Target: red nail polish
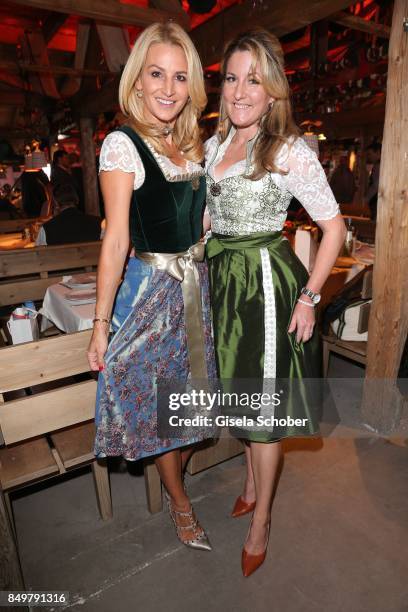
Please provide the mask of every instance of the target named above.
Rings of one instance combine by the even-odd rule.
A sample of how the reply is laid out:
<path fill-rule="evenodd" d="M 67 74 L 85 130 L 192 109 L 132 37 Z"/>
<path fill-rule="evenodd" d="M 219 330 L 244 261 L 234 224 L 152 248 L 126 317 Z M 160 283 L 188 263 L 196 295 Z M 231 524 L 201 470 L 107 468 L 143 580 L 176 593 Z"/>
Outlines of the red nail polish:
<path fill-rule="evenodd" d="M 104 367 L 105 366 L 99 366 L 99 370 L 100 372 L 103 371 Z"/>

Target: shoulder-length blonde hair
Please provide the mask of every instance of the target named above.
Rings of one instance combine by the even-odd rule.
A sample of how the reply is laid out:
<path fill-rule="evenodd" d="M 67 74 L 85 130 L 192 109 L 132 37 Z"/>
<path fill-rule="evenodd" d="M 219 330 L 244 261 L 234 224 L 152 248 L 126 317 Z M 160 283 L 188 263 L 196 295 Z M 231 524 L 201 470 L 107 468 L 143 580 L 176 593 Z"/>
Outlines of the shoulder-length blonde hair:
<path fill-rule="evenodd" d="M 128 119 L 130 124 L 140 135 L 149 139 L 159 153 L 165 153 L 165 145 L 159 127 L 146 122 L 143 112 L 143 98 L 137 97 L 136 88 L 136 83 L 142 72 L 150 45 L 157 43 L 167 43 L 181 47 L 185 54 L 187 62 L 187 79 L 189 100 L 175 122 L 173 140 L 179 150 L 184 152 L 185 158 L 199 162 L 203 157 L 203 147 L 200 137 L 198 125 L 198 120 L 206 105 L 207 99 L 205 91 L 202 66 L 197 52 L 191 40 L 184 30 L 176 23 L 168 22 L 152 24 L 143 31 L 137 39 L 123 71 L 119 87 L 119 102 L 122 112 Z"/>
<path fill-rule="evenodd" d="M 268 172 L 282 172 L 275 163 L 277 153 L 283 143 L 290 143 L 290 137 L 299 135 L 299 131 L 293 120 L 290 99 L 290 90 L 284 70 L 284 57 L 282 48 L 277 37 L 262 28 L 254 28 L 238 35 L 226 45 L 221 66 L 221 71 L 224 82 L 226 77 L 228 62 L 234 52 L 239 51 L 249 51 L 253 59 L 252 69 L 254 73 L 258 63 L 263 86 L 268 95 L 275 99 L 269 110 L 265 113 L 260 122 L 260 129 L 253 150 L 253 160 L 254 168 L 252 173 L 248 178 L 256 181 Z M 232 125 L 227 113 L 221 96 L 218 130 L 221 142 L 225 140 Z"/>

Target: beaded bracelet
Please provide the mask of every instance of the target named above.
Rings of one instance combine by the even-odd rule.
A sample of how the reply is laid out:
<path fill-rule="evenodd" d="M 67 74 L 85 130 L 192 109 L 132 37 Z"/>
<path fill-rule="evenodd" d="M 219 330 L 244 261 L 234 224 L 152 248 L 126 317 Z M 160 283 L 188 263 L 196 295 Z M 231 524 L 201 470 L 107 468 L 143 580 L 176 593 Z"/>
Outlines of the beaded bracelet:
<path fill-rule="evenodd" d="M 297 302 L 298 301 L 300 303 L 313 308 L 315 307 L 315 304 L 314 303 L 310 303 L 306 301 L 301 299 L 302 298 L 298 298 Z"/>
<path fill-rule="evenodd" d="M 108 318 L 96 317 L 91 321 L 94 323 L 98 321 L 103 322 L 109 324 L 111 320 Z"/>

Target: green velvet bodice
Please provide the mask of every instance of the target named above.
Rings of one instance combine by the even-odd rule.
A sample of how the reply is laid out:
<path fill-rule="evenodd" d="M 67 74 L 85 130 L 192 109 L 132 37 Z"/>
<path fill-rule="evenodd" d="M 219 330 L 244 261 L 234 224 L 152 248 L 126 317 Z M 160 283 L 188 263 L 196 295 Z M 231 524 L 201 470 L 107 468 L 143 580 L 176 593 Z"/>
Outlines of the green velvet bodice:
<path fill-rule="evenodd" d="M 146 144 L 136 132 L 128 126 L 124 126 L 119 129 L 126 134 L 134 143 L 145 169 L 145 180 L 141 187 L 133 192 L 129 215 L 130 231 L 131 242 L 137 251 L 148 252 L 171 253 L 185 251 L 199 240 L 202 234 L 202 221 L 205 198 L 205 177 L 196 174 L 184 180 L 167 180 L 155 157 Z"/>

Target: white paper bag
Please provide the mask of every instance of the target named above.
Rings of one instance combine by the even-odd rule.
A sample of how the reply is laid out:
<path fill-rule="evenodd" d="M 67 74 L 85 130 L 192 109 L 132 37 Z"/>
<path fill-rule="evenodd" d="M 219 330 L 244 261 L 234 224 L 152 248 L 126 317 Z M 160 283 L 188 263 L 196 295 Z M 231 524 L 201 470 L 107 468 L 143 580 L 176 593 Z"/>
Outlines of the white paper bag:
<path fill-rule="evenodd" d="M 309 273 L 309 275 L 312 271 L 315 261 L 317 249 L 317 245 L 311 232 L 306 230 L 298 229 L 295 235 L 295 247 L 294 249 L 297 256 L 301 261 Z"/>
<path fill-rule="evenodd" d="M 38 313 L 30 312 L 30 318 L 13 318 L 13 313 L 7 323 L 8 329 L 12 339 L 12 343 L 16 344 L 33 341 L 39 339 L 39 332 L 37 320 L 36 318 Z"/>

